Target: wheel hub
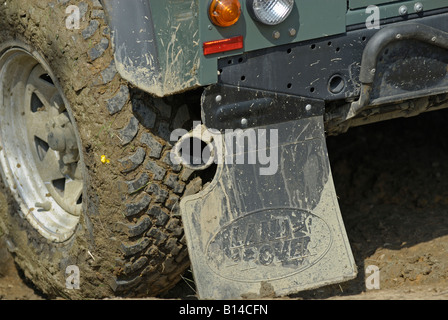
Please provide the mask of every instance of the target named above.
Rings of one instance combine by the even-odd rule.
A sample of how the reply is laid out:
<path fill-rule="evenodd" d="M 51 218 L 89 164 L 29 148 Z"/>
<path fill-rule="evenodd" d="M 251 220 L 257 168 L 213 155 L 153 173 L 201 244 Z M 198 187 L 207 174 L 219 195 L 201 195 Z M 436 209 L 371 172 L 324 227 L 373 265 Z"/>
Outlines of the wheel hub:
<path fill-rule="evenodd" d="M 60 170 L 62 174 L 68 176 L 73 179 L 82 179 L 77 172 L 77 166 L 79 159 L 79 153 L 74 128 L 67 114 L 68 113 L 63 113 L 48 122 L 46 126 L 48 133 L 47 140 L 48 138 L 48 144 L 51 149 L 59 153 L 61 159 Z"/>

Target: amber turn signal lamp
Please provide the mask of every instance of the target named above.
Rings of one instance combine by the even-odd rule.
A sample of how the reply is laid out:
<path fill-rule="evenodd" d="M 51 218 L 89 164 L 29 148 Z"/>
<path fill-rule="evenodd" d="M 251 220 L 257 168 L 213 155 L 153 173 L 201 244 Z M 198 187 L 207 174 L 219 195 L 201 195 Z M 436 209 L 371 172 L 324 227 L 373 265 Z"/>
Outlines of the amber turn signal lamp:
<path fill-rule="evenodd" d="M 214 25 L 222 27 L 228 27 L 233 25 L 237 22 L 241 15 L 241 5 L 239 0 L 212 0 L 209 7 L 209 15 L 210 19 Z"/>

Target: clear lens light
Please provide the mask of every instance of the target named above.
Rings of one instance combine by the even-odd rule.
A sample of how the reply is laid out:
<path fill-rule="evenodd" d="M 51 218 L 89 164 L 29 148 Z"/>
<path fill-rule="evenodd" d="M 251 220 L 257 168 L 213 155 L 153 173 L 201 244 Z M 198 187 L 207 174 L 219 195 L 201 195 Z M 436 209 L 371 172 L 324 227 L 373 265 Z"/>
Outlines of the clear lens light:
<path fill-rule="evenodd" d="M 276 25 L 284 21 L 290 14 L 294 5 L 294 0 L 252 0 L 253 11 L 257 19 L 261 22 L 268 25 Z"/>

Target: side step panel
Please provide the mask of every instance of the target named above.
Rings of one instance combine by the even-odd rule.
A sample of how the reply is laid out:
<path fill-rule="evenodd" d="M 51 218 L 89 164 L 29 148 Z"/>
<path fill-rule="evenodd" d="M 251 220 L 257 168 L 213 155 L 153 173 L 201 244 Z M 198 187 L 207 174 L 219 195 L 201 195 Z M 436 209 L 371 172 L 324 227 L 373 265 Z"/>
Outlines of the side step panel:
<path fill-rule="evenodd" d="M 249 136 L 247 130 L 253 130 L 258 138 L 256 150 L 244 148 L 244 164 L 236 164 L 241 153 L 233 152 L 223 164 L 219 164 L 215 178 L 211 184 L 200 193 L 183 199 L 181 203 L 181 211 L 198 294 L 201 299 L 238 299 L 251 297 L 280 296 L 352 279 L 357 275 L 356 267 L 341 216 L 334 187 L 325 139 L 322 115 L 309 118 L 249 129 L 242 131 L 241 135 Z M 227 135 L 221 135 L 224 145 L 229 143 Z M 263 154 L 271 158 L 268 166 L 265 160 Z M 266 137 L 267 145 L 260 142 Z M 256 165 L 252 160 L 256 158 Z"/>

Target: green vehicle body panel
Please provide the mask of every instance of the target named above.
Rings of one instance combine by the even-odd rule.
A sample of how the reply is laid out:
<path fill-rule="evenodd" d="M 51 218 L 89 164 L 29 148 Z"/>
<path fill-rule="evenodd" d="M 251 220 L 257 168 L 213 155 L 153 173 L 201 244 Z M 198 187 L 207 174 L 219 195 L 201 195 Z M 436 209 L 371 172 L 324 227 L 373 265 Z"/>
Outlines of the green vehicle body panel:
<path fill-rule="evenodd" d="M 200 61 L 199 27 L 198 14 L 198 0 L 164 0 L 160 1 L 151 1 L 152 18 L 155 28 L 157 45 L 161 70 L 163 75 L 163 85 L 164 91 L 170 92 L 174 91 L 179 87 L 181 91 L 187 88 L 194 87 L 200 85 L 199 81 L 198 72 Z"/>
<path fill-rule="evenodd" d="M 377 6 L 387 4 L 400 4 L 401 6 L 401 2 L 405 2 L 407 1 L 399 0 L 392 1 L 388 0 L 349 0 L 349 8 L 352 9 L 357 9 L 365 7 L 372 5 L 376 5 Z"/>
<path fill-rule="evenodd" d="M 103 0 L 112 33 L 115 50 L 115 58 L 117 69 L 123 77 L 134 85 L 145 91 L 157 96 L 164 96 L 200 86 L 198 72 L 200 57 L 198 7 L 199 0 L 158 0 L 154 1 L 142 0 L 125 1 L 115 0 Z"/>
<path fill-rule="evenodd" d="M 155 94 L 162 95 L 173 93 L 198 86 L 208 85 L 217 82 L 217 62 L 219 58 L 249 51 L 295 42 L 319 38 L 345 32 L 346 28 L 346 0 L 323 0 L 303 1 L 297 0 L 292 13 L 285 22 L 277 26 L 267 26 L 254 21 L 248 14 L 245 1 L 241 1 L 242 15 L 240 19 L 234 26 L 227 28 L 220 28 L 213 25 L 208 18 L 208 0 L 168 0 L 150 2 L 156 38 L 157 45 L 162 73 L 163 90 Z M 207 56 L 203 55 L 202 46 L 204 42 L 228 38 L 241 35 L 245 37 L 244 49 Z M 280 31 L 281 38 L 275 40 L 272 35 L 274 31 Z M 290 36 L 288 31 L 292 28 L 297 31 L 296 36 Z"/>
<path fill-rule="evenodd" d="M 147 19 L 154 25 L 154 38 L 149 40 L 154 47 L 152 51 L 157 53 L 156 57 L 146 52 L 140 53 L 147 56 L 146 62 L 134 66 L 131 61 L 126 61 L 126 54 L 117 61 L 117 68 L 123 77 L 138 87 L 157 96 L 165 96 L 216 83 L 218 79 L 218 59 L 256 50 L 343 34 L 352 26 L 364 27 L 372 12 L 366 9 L 370 4 L 379 6 L 381 20 L 398 17 L 400 6 L 407 5 L 409 14 L 414 14 L 415 1 L 357 0 L 295 0 L 295 5 L 292 13 L 284 22 L 276 26 L 267 26 L 255 21 L 249 14 L 245 0 L 240 0 L 242 11 L 241 19 L 233 26 L 226 28 L 215 27 L 208 18 L 209 0 L 151 0 L 138 0 L 149 5 L 150 13 L 141 17 L 141 12 L 135 15 L 136 19 Z M 204 56 L 202 47 L 204 42 L 229 38 L 237 36 L 244 36 L 244 49 Z M 448 0 L 420 0 L 425 12 L 436 9 L 448 7 Z M 280 35 L 276 40 L 273 36 L 274 31 L 278 31 Z M 116 0 L 103 0 L 112 3 L 120 3 Z M 125 22 L 120 22 L 119 28 L 125 26 Z M 145 32 L 145 30 L 134 30 L 134 32 Z M 296 31 L 291 35 L 291 28 Z"/>
<path fill-rule="evenodd" d="M 404 5 L 408 10 L 408 14 L 415 14 L 415 4 L 418 2 L 422 4 L 425 12 L 441 8 L 448 6 L 448 1 L 444 0 L 431 0 L 409 1 L 400 1 L 370 0 L 354 0 L 350 2 L 350 6 L 347 12 L 346 22 L 347 26 L 350 26 L 358 24 L 364 24 L 371 13 L 369 10 L 366 14 L 366 8 L 371 5 L 375 5 L 379 7 L 379 11 L 381 19 L 387 19 L 399 16 L 399 8 Z"/>

